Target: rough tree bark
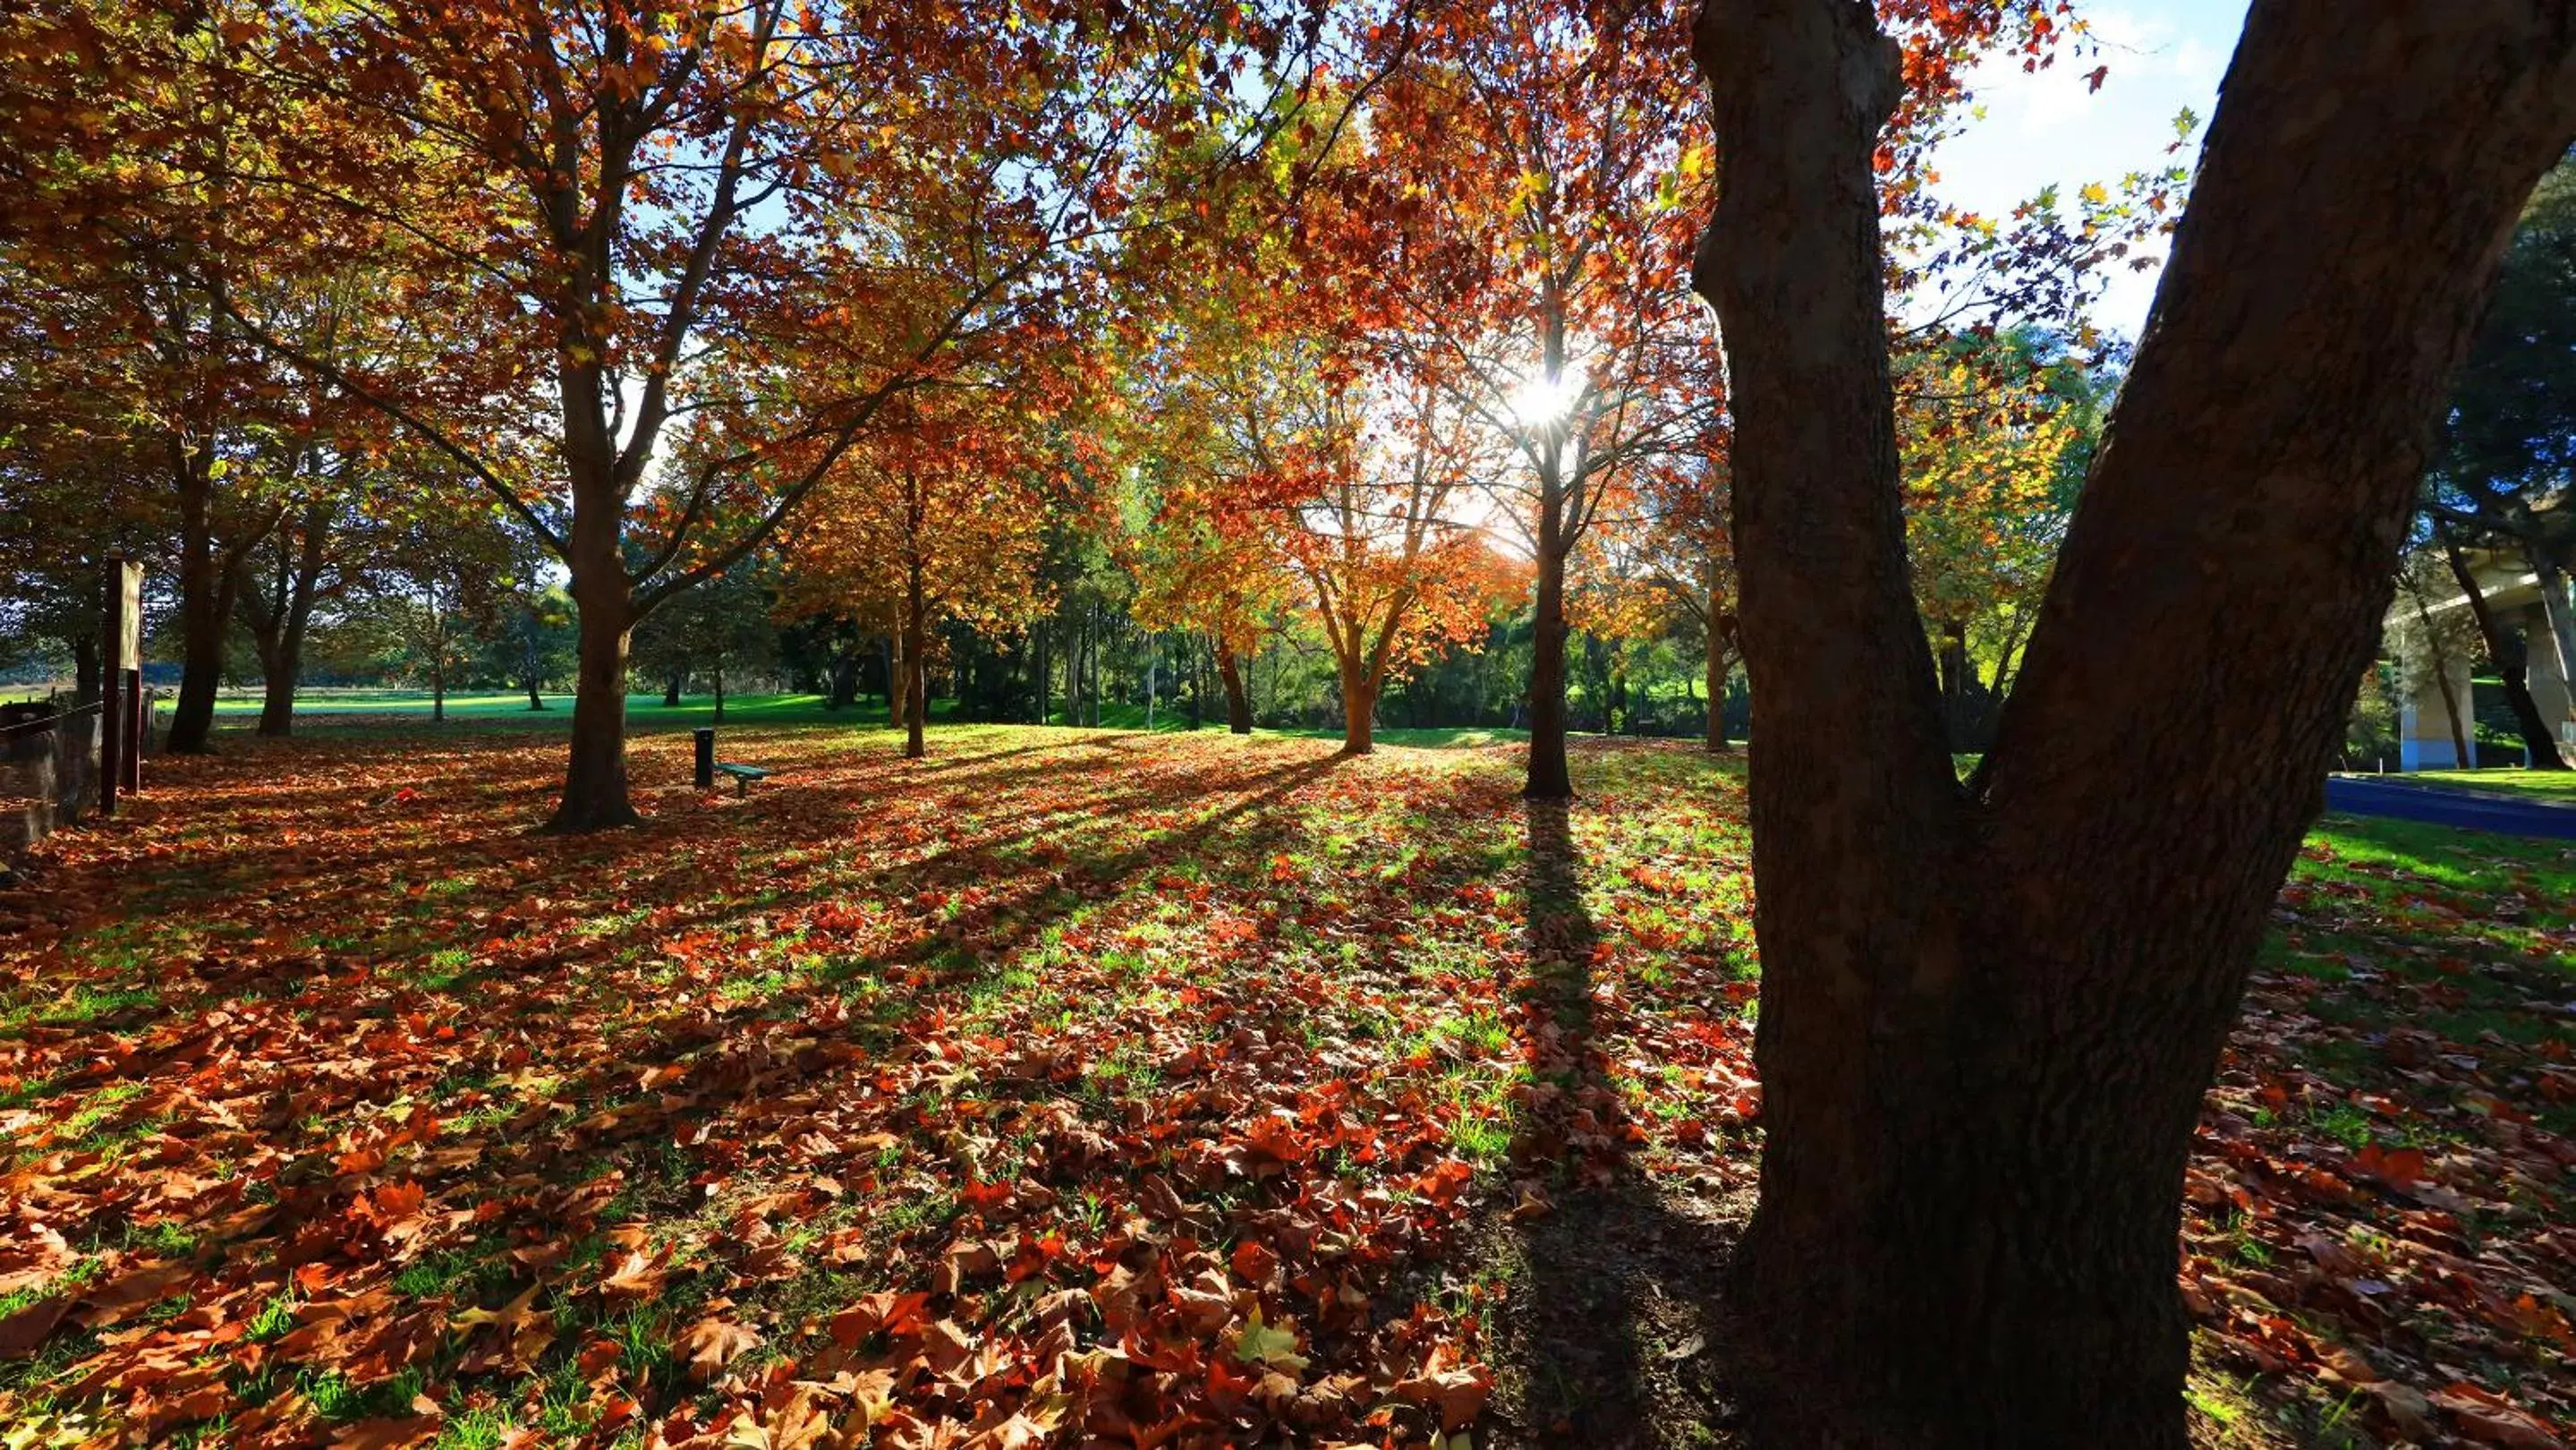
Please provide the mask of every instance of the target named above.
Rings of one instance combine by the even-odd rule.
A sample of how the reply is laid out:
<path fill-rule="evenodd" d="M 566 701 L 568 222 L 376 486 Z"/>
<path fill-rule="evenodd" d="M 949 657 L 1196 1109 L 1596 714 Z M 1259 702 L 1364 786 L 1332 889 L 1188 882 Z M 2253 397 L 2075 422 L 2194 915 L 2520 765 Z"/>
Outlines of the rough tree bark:
<path fill-rule="evenodd" d="M 2183 1447 L 2186 1326 L 2175 1283 L 2180 1184 L 2193 1126 L 2272 901 L 2316 810 L 2354 686 L 2373 651 L 2438 406 L 2525 194 L 2576 134 L 2576 12 L 2567 0 L 2255 1 L 2150 321 L 2062 551 L 2024 667 L 1976 781 L 1953 779 L 1930 649 L 1906 582 L 1872 154 L 1899 92 L 1899 55 L 1860 0 L 1709 0 L 1695 46 L 1713 95 L 1723 188 L 1694 280 L 1716 305 L 1728 343 L 1740 622 L 1755 711 L 1750 780 L 1763 1002 L 1757 1040 L 1766 1129 L 1759 1204 L 1736 1268 L 1740 1312 L 1771 1359 L 1754 1401 L 1754 1433 L 1767 1445 Z"/>
<path fill-rule="evenodd" d="M 1345 731 L 1342 753 L 1346 755 L 1365 755 L 1373 753 L 1373 729 L 1377 695 L 1377 684 L 1361 676 L 1358 669 L 1345 667 L 1340 683 Z"/>
<path fill-rule="evenodd" d="M 575 512 L 565 552 L 576 609 L 576 683 L 565 784 L 558 808 L 543 828 L 552 833 L 569 834 L 632 825 L 641 819 L 630 802 L 625 753 L 626 680 L 631 636 L 636 619 L 632 584 L 621 555 L 621 517 L 603 501 Z M 594 486 L 605 491 L 611 486 L 604 479 Z"/>
<path fill-rule="evenodd" d="M 2441 540 L 2448 566 L 2461 589 L 2484 642 L 2488 655 L 2498 669 L 2503 691 L 2525 745 L 2530 768 L 2542 770 L 2566 770 L 2566 762 L 2558 755 L 2553 732 L 2528 687 L 2528 644 L 2521 633 L 2498 620 L 2455 540 L 2445 532 Z"/>

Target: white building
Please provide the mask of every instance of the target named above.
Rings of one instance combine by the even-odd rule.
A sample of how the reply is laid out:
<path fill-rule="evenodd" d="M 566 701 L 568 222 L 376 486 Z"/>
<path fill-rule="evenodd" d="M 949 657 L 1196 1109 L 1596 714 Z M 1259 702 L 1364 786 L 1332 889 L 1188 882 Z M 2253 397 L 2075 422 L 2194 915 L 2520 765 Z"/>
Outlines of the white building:
<path fill-rule="evenodd" d="M 2518 628 L 2528 645 L 2528 687 L 2543 718 L 2552 722 L 2564 753 L 2576 754 L 2576 701 L 2565 678 L 2536 573 L 2518 553 L 2473 550 L 2467 557 L 2488 607 L 2501 627 Z M 2391 636 L 2397 643 L 2408 684 L 2401 692 L 2398 726 L 2401 768 L 2408 771 L 2459 767 L 2448 710 L 2437 690 L 2437 672 L 2419 655 L 2426 641 L 2415 602 L 2401 591 L 2389 618 Z M 2479 650 L 2449 650 L 2448 679 L 2438 682 L 2449 694 L 2474 748 L 2475 730 L 2470 667 Z M 2439 627 L 2468 620 L 2467 597 L 2455 589 L 2425 605 Z"/>

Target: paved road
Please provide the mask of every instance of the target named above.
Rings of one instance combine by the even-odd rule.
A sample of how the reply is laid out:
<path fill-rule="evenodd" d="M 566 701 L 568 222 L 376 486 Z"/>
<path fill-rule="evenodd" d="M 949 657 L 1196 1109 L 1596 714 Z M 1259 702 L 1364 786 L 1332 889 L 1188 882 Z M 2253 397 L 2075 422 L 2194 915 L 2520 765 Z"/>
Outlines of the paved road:
<path fill-rule="evenodd" d="M 2372 779 L 2336 776 L 2327 781 L 2326 800 L 2328 810 L 2351 814 L 2381 816 L 2538 837 L 2576 840 L 2576 806 L 2517 800 L 2428 786 L 2387 784 Z"/>

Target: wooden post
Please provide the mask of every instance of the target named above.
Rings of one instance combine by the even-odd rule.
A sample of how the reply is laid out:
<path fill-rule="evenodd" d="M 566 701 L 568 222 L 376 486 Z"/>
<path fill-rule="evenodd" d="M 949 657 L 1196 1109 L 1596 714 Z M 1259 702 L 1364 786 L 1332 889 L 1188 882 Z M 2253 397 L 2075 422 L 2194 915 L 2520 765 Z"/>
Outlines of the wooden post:
<path fill-rule="evenodd" d="M 140 737 L 148 725 L 141 682 L 141 564 L 134 560 L 112 557 L 105 564 L 102 617 L 104 653 L 99 800 L 100 814 L 113 815 L 117 796 L 140 791 Z"/>
<path fill-rule="evenodd" d="M 692 730 L 695 753 L 694 780 L 696 788 L 703 790 L 712 789 L 715 759 L 714 752 L 715 730 L 711 727 L 697 727 Z"/>

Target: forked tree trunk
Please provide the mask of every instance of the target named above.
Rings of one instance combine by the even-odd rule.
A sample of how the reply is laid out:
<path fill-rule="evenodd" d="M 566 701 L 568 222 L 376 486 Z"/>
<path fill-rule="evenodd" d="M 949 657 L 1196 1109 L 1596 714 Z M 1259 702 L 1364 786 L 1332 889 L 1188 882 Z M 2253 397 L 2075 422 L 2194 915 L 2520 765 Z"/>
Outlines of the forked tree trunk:
<path fill-rule="evenodd" d="M 1221 639 L 1216 646 L 1218 670 L 1225 696 L 1229 733 L 1243 735 L 1251 733 L 1253 726 L 1251 705 L 1241 666 L 1240 657 Z"/>
<path fill-rule="evenodd" d="M 2455 540 L 2445 533 L 2442 538 L 2446 561 L 2467 602 L 2491 660 L 2497 667 L 2506 699 L 2524 741 L 2530 769 L 2557 770 L 2568 768 L 2557 752 L 2553 731 L 2528 688 L 2528 644 L 2520 632 L 2499 622 Z"/>
<path fill-rule="evenodd" d="M 1567 753 L 1566 660 L 1568 625 L 1564 610 L 1564 558 L 1552 537 L 1541 537 L 1537 560 L 1532 661 L 1528 691 L 1529 764 L 1523 796 L 1533 800 L 1565 800 L 1573 797 Z"/>
<path fill-rule="evenodd" d="M 1861 0 L 1709 0 L 1696 47 L 1712 86 L 1723 191 L 1694 276 L 1727 337 L 1741 633 L 1756 712 L 1749 773 L 1763 995 L 1756 1050 L 1765 1094 L 1760 1200 L 1737 1265 L 1737 1313 L 1770 1361 L 1751 1404 L 1759 1444 L 1927 1449 L 2003 1445 L 2182 1448 L 2186 1323 L 2175 1284 L 2181 1179 L 2194 1123 L 2273 899 L 2320 800 L 2356 681 L 2372 655 L 2438 406 L 2524 196 L 2576 133 L 2576 29 L 2565 1 L 2255 0 L 2141 348 L 2080 501 L 1977 794 L 1953 778 L 1932 659 L 1906 579 L 1872 156 L 1899 93 L 1899 56 Z"/>
<path fill-rule="evenodd" d="M 263 705 L 256 732 L 265 738 L 291 735 L 294 701 L 300 677 L 301 658 L 316 603 L 333 523 L 329 502 L 316 498 L 302 509 L 296 533 L 296 553 L 281 565 L 281 595 L 268 606 L 246 604 L 263 671 Z M 246 600 L 254 597 L 238 582 L 234 593 Z"/>

